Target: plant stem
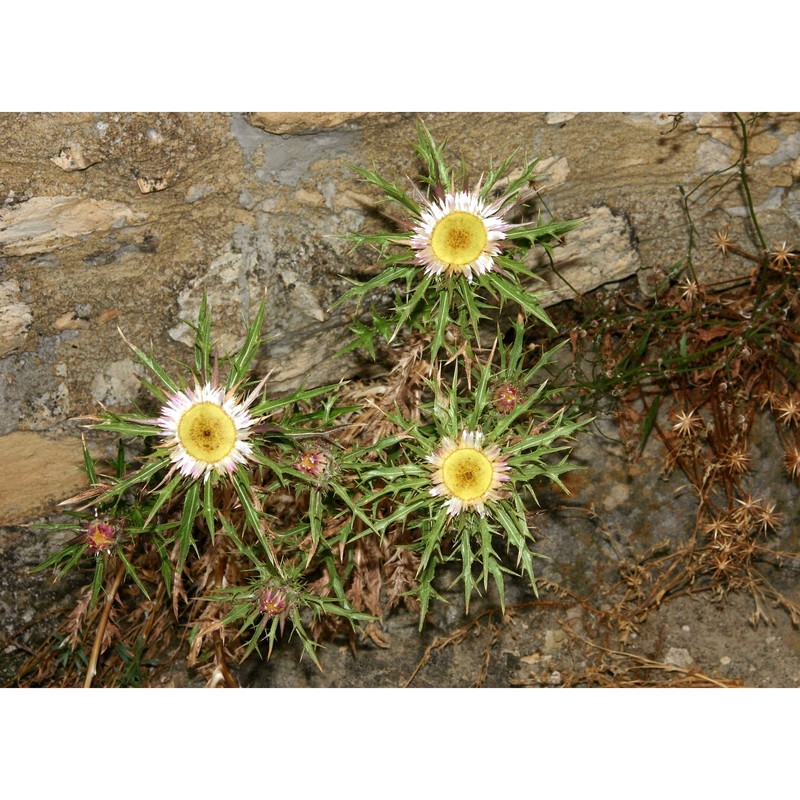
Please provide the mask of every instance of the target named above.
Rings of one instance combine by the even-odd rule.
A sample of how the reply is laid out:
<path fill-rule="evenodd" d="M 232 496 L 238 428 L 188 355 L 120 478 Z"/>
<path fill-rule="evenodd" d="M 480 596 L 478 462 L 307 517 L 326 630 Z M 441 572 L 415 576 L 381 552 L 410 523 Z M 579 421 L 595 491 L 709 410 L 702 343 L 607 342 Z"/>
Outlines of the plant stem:
<path fill-rule="evenodd" d="M 733 114 L 741 126 L 742 134 L 742 148 L 739 167 L 741 182 L 745 193 L 749 214 L 764 253 L 768 251 L 766 243 L 760 228 L 754 208 L 748 182 L 746 176 L 746 172 L 748 149 L 748 137 L 746 123 L 738 113 Z"/>
<path fill-rule="evenodd" d="M 215 653 L 217 665 L 221 675 L 223 678 L 227 687 L 232 688 L 237 688 L 238 684 L 230 671 L 225 658 L 223 644 L 219 635 L 215 641 Z"/>
<path fill-rule="evenodd" d="M 96 673 L 97 662 L 99 657 L 102 641 L 114 601 L 125 571 L 124 563 L 120 561 L 111 588 L 107 597 L 105 606 L 99 622 L 95 640 L 88 666 L 86 679 L 84 684 L 84 688 L 90 688 L 94 677 Z"/>

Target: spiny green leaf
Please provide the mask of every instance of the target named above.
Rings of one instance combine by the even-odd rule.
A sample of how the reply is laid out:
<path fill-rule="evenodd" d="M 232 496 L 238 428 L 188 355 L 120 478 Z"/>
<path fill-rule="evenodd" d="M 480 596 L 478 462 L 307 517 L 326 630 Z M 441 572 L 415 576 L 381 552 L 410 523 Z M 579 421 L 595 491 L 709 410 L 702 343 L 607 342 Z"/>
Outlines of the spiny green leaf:
<path fill-rule="evenodd" d="M 207 381 L 211 374 L 211 352 L 212 348 L 211 337 L 211 320 L 207 306 L 207 297 L 204 291 L 201 300 L 197 325 L 190 325 L 195 331 L 194 350 L 196 371 Z"/>
<path fill-rule="evenodd" d="M 189 550 L 192 545 L 197 553 L 196 543 L 194 539 L 193 532 L 196 517 L 199 506 L 199 485 L 195 480 L 185 494 L 183 512 L 177 536 L 180 542 L 178 563 L 176 569 L 179 574 L 182 570 Z"/>
<path fill-rule="evenodd" d="M 261 335 L 266 308 L 266 303 L 262 301 L 252 323 L 248 328 L 245 341 L 233 361 L 231 372 L 227 384 L 229 388 L 238 385 L 246 377 L 253 359 L 257 353 L 262 342 Z"/>
<path fill-rule="evenodd" d="M 152 520 L 167 500 L 171 498 L 182 478 L 181 474 L 176 474 L 168 484 L 158 491 L 155 495 L 155 500 L 144 522 L 144 526 L 148 526 Z"/>
<path fill-rule="evenodd" d="M 397 313 L 394 321 L 395 327 L 390 341 L 394 340 L 402 327 L 415 310 L 427 291 L 433 278 L 433 275 L 424 275 L 410 299 L 397 308 Z"/>
<path fill-rule="evenodd" d="M 122 562 L 126 571 L 130 576 L 147 599 L 150 599 L 149 594 L 139 578 L 133 566 L 125 556 L 122 550 L 118 548 L 117 555 Z"/>
<path fill-rule="evenodd" d="M 414 215 L 418 216 L 420 212 L 420 207 L 408 194 L 395 184 L 383 178 L 375 172 L 353 165 L 349 165 L 351 170 L 357 174 L 366 182 L 377 187 L 385 194 L 387 198 L 396 202 L 403 206 Z"/>
<path fill-rule="evenodd" d="M 105 562 L 104 558 L 97 556 L 95 563 L 95 568 L 91 586 L 91 595 L 89 605 L 88 607 L 90 611 L 94 609 L 98 600 L 102 586 L 104 572 Z"/>
<path fill-rule="evenodd" d="M 109 487 L 98 499 L 99 502 L 110 499 L 123 493 L 128 489 L 139 483 L 145 483 L 169 463 L 169 457 L 165 456 L 148 462 L 138 470 L 128 476 L 128 477 L 118 481 Z"/>
<path fill-rule="evenodd" d="M 538 319 L 552 329 L 557 330 L 542 307 L 536 296 L 524 290 L 508 279 L 494 272 L 489 272 L 479 277 L 481 284 L 490 288 L 503 299 L 515 302 L 528 314 Z"/>
<path fill-rule="evenodd" d="M 439 349 L 444 345 L 447 328 L 451 321 L 450 312 L 450 308 L 452 301 L 452 288 L 449 282 L 444 288 L 440 289 L 439 293 L 434 332 L 430 345 L 431 360 L 435 359 Z"/>
<path fill-rule="evenodd" d="M 434 577 L 436 565 L 436 561 L 430 561 L 419 575 L 419 584 L 416 593 L 420 603 L 420 613 L 419 630 L 422 630 L 429 607 L 432 598 L 445 603 L 447 602 L 442 596 L 433 589 L 432 582 Z"/>
<path fill-rule="evenodd" d="M 144 438 L 153 436 L 157 433 L 157 429 L 150 425 L 138 423 L 135 418 L 111 416 L 102 419 L 101 422 L 94 426 L 96 430 L 108 430 L 119 434 L 125 437 Z"/>
<path fill-rule="evenodd" d="M 472 593 L 475 588 L 475 584 L 473 576 L 473 554 L 468 527 L 466 525 L 462 525 L 459 536 L 462 565 L 461 578 L 464 585 L 465 605 L 465 612 L 469 613 L 469 606 Z"/>
<path fill-rule="evenodd" d="M 207 529 L 213 542 L 215 531 L 215 525 L 214 486 L 213 477 L 210 477 L 204 484 L 203 507 L 203 514 Z"/>
<path fill-rule="evenodd" d="M 85 440 L 82 440 L 84 465 L 84 469 L 89 480 L 90 485 L 94 486 L 98 485 L 98 481 L 94 461 L 86 445 Z"/>
<path fill-rule="evenodd" d="M 175 383 L 160 366 L 153 357 L 149 356 L 143 351 L 125 339 L 125 340 L 134 352 L 138 360 L 148 369 L 159 378 L 162 382 L 173 394 L 180 391 Z"/>

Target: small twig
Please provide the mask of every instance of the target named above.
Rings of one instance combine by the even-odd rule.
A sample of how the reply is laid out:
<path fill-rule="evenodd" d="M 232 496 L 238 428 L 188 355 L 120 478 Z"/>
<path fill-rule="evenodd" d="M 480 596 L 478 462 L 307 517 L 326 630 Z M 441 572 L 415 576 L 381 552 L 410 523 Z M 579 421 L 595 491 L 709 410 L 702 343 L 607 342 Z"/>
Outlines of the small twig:
<path fill-rule="evenodd" d="M 616 657 L 629 659 L 637 662 L 644 668 L 661 670 L 667 672 L 677 672 L 695 678 L 705 680 L 721 688 L 731 688 L 731 684 L 726 683 L 693 669 L 689 669 L 666 663 L 652 660 L 634 653 L 615 650 L 599 645 L 580 635 L 566 626 L 562 626 L 565 632 L 589 646 Z"/>
<path fill-rule="evenodd" d="M 154 601 L 144 629 L 142 635 L 142 639 L 146 646 L 146 644 L 155 622 L 156 616 L 156 610 L 160 605 L 163 599 L 165 592 L 165 585 L 163 582 L 159 584 L 156 597 Z"/>
<path fill-rule="evenodd" d="M 114 601 L 125 571 L 124 563 L 120 561 L 98 625 L 95 641 L 87 669 L 87 673 L 84 688 L 90 688 L 95 675 L 102 642 Z"/>
<path fill-rule="evenodd" d="M 475 618 L 448 636 L 442 637 L 437 637 L 425 650 L 422 657 L 407 680 L 402 684 L 402 688 L 408 688 L 418 673 L 429 660 L 431 655 L 434 651 L 462 641 L 472 629 L 480 624 L 480 620 L 487 616 L 491 616 L 497 613 L 501 613 L 501 608 L 493 608 L 485 611 L 480 614 Z M 509 608 L 508 606 L 505 611 L 508 612 Z"/>
<path fill-rule="evenodd" d="M 762 248 L 763 252 L 767 252 L 768 248 L 761 230 L 753 204 L 746 173 L 749 137 L 746 123 L 738 113 L 733 114 L 739 124 L 741 129 L 742 141 L 742 150 L 739 162 L 739 170 L 741 182 L 745 194 L 749 215 Z"/>
<path fill-rule="evenodd" d="M 499 629 L 490 622 L 488 628 L 490 635 L 490 639 L 484 649 L 482 663 L 481 671 L 476 681 L 472 684 L 473 688 L 479 688 L 484 686 L 487 677 L 491 658 L 491 653 L 492 649 L 497 642 L 499 637 Z"/>
<path fill-rule="evenodd" d="M 237 688 L 238 685 L 229 668 L 226 661 L 222 641 L 218 634 L 215 643 L 215 652 L 217 667 L 226 684 L 230 688 Z"/>

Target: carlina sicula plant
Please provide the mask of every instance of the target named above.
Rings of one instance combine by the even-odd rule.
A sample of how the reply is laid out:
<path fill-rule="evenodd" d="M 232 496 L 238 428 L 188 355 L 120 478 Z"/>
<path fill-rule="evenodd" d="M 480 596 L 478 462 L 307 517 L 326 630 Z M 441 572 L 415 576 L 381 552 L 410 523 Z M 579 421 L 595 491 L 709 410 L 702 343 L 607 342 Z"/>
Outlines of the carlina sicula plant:
<path fill-rule="evenodd" d="M 386 407 L 348 392 L 348 384 L 299 389 L 283 397 L 269 397 L 269 378 L 251 375 L 252 363 L 261 348 L 265 306 L 262 302 L 237 353 L 218 358 L 213 343 L 211 317 L 204 297 L 195 325 L 194 361 L 176 376 L 134 343 L 129 347 L 151 376 L 144 380 L 154 408 L 137 413 L 104 413 L 88 419 L 95 431 L 116 434 L 120 444 L 115 464 L 100 464 L 84 446 L 84 462 L 91 488 L 66 501 L 77 536 L 40 566 L 63 574 L 87 558 L 95 562 L 91 586 L 67 642 L 74 650 L 90 640 L 88 619 L 97 620 L 86 685 L 97 671 L 119 586 L 129 578 L 153 608 L 146 633 L 151 634 L 167 617 L 188 621 L 190 664 L 206 668 L 221 681 L 235 686 L 226 659 L 246 657 L 266 641 L 269 653 L 284 630 L 297 634 L 312 660 L 325 631 L 354 633 L 379 621 L 381 607 L 363 597 L 365 552 L 382 552 L 386 561 L 373 573 L 382 581 L 399 553 L 412 568 L 390 592 L 415 602 L 422 628 L 432 603 L 442 597 L 436 579 L 443 564 L 457 561 L 467 611 L 472 597 L 494 585 L 504 606 L 506 578 L 520 573 L 536 592 L 534 536 L 529 506 L 541 481 L 556 483 L 568 469 L 569 441 L 585 423 L 548 383 L 548 368 L 559 347 L 537 355 L 524 343 L 528 325 L 553 326 L 531 286 L 536 279 L 525 258 L 537 246 L 550 253 L 579 222 L 525 217 L 535 196 L 536 160 L 512 172 L 512 157 L 486 170 L 472 183 L 464 167 L 447 166 L 443 148 L 420 122 L 416 148 L 423 170 L 406 190 L 371 170 L 352 168 L 402 213 L 391 231 L 350 234 L 356 245 L 376 248 L 379 272 L 370 281 L 352 286 L 337 302 L 357 301 L 356 309 L 390 290 L 395 293 L 390 312 L 370 310 L 352 322 L 355 338 L 344 350 L 360 348 L 374 358 L 381 347 L 420 364 L 426 377 L 412 407 Z M 384 423 L 374 429 L 363 420 L 378 410 Z M 487 324 L 494 327 L 491 346 L 483 347 Z M 339 405 L 344 394 L 356 402 Z"/>

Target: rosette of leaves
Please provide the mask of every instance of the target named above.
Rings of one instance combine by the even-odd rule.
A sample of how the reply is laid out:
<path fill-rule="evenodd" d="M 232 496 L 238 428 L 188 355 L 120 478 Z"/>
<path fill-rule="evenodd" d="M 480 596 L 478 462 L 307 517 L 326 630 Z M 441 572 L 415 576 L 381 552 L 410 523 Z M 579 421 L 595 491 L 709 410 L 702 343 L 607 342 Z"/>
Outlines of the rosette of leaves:
<path fill-rule="evenodd" d="M 357 337 L 341 352 L 361 346 L 374 356 L 375 333 L 390 342 L 407 323 L 414 329 L 431 332 L 431 358 L 448 345 L 447 330 L 456 325 L 464 342 L 477 335 L 480 319 L 509 303 L 526 318 L 532 317 L 552 328 L 552 324 L 530 285 L 539 278 L 525 264 L 530 249 L 541 246 L 549 255 L 565 233 L 579 226 L 579 220 L 526 220 L 528 204 L 536 195 L 536 160 L 525 162 L 514 174 L 512 156 L 485 171 L 478 182 L 471 185 L 464 166 L 448 167 L 444 157 L 444 144 L 438 146 L 424 124 L 419 123 L 416 150 L 423 167 L 416 183 L 406 190 L 375 172 L 356 166 L 351 167 L 367 183 L 381 191 L 390 208 L 384 212 L 394 223 L 395 230 L 371 234 L 352 234 L 349 238 L 358 245 L 370 246 L 377 251 L 379 273 L 366 282 L 354 285 L 334 305 L 350 300 L 361 302 L 388 286 L 396 288 L 395 305 L 387 317 L 373 308 L 368 321 L 356 320 L 352 328 Z"/>
<path fill-rule="evenodd" d="M 420 558 L 416 593 L 420 602 L 422 626 L 432 598 L 442 599 L 433 586 L 437 572 L 444 563 L 459 562 L 466 610 L 474 593 L 492 582 L 497 586 L 500 603 L 504 607 L 506 575 L 523 575 L 536 593 L 534 532 L 530 524 L 529 501 L 537 503 L 535 486 L 551 481 L 566 491 L 560 476 L 576 467 L 568 462 L 571 438 L 589 421 L 579 419 L 571 408 L 552 406 L 557 392 L 538 380 L 555 351 L 545 352 L 532 368 L 520 369 L 522 328 L 518 327 L 516 341 L 509 346 L 499 345 L 502 366 L 498 368 L 490 361 L 475 368 L 475 381 L 466 393 L 456 367 L 449 385 L 439 379 L 432 385 L 433 399 L 424 409 L 425 424 L 414 424 L 397 412 L 388 416 L 401 432 L 377 445 L 382 462 L 364 476 L 372 490 L 365 499 L 381 532 L 400 526 L 413 533 L 414 547 Z M 518 403 L 499 414 L 493 402 L 492 385 L 511 376 L 525 390 Z"/>

